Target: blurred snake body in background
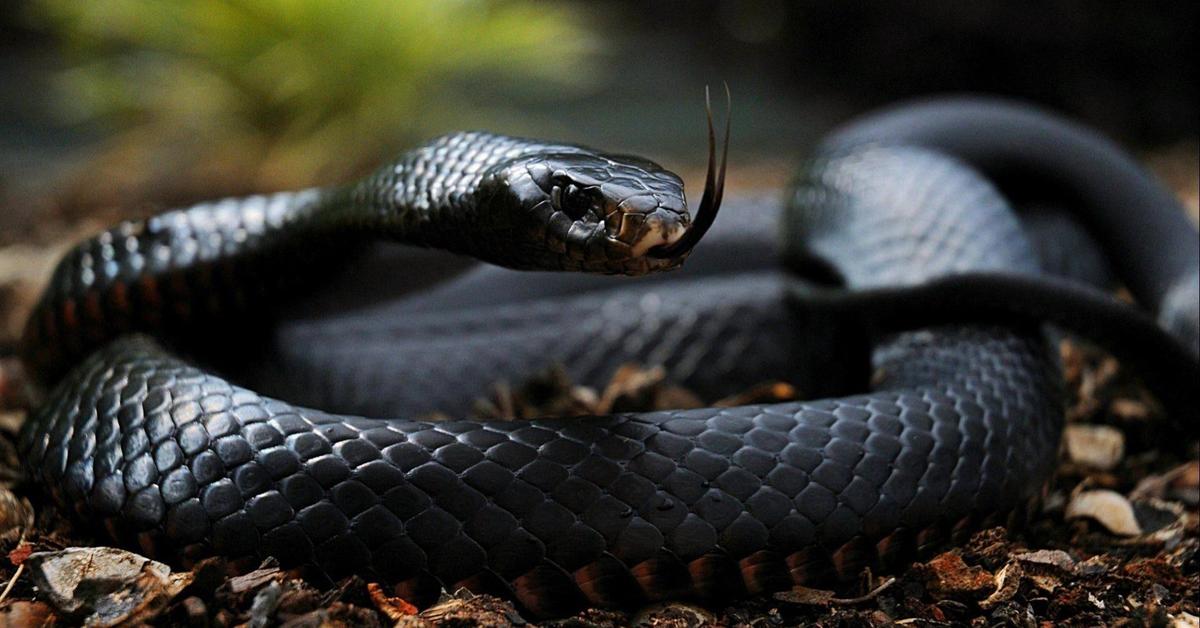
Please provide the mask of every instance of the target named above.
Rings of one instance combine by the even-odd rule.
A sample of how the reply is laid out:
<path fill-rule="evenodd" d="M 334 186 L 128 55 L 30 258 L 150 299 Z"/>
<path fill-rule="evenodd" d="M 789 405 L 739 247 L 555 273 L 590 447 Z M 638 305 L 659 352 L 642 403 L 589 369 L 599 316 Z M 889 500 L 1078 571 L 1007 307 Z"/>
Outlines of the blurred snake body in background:
<path fill-rule="evenodd" d="M 468 132 L 434 140 L 353 186 L 217 201 L 123 224 L 81 244 L 63 259 L 27 329 L 26 359 L 53 388 L 21 431 L 25 468 L 68 511 L 146 553 L 188 560 L 211 553 L 250 560 L 268 556 L 332 579 L 355 573 L 419 602 L 458 586 L 505 595 L 539 616 L 674 597 L 720 598 L 856 577 L 863 567 L 891 569 L 982 526 L 1019 520 L 1053 471 L 1064 412 L 1061 377 L 1046 322 L 1090 337 L 1147 369 L 1172 411 L 1195 413 L 1198 235 L 1170 194 L 1105 139 L 1050 114 L 1006 102 L 955 99 L 914 104 L 864 118 L 831 135 L 797 177 L 782 210 L 773 199 L 731 199 L 714 225 L 725 171 L 715 178 L 710 122 L 710 177 L 699 212 L 689 216 L 680 179 L 651 162 L 568 146 Z M 714 398 L 767 379 L 788 379 L 819 401 L 527 421 L 380 419 L 353 415 L 420 417 L 434 411 L 461 412 L 497 378 L 518 379 L 560 361 L 578 382 L 596 384 L 626 361 L 664 365 L 671 379 Z M 346 277 L 329 270 L 381 238 L 441 248 L 511 268 L 644 275 L 635 279 L 466 266 L 434 253 L 392 251 L 389 263 Z M 1105 296 L 1115 278 L 1158 318 Z M 325 285 L 323 296 L 285 298 L 309 284 Z"/>

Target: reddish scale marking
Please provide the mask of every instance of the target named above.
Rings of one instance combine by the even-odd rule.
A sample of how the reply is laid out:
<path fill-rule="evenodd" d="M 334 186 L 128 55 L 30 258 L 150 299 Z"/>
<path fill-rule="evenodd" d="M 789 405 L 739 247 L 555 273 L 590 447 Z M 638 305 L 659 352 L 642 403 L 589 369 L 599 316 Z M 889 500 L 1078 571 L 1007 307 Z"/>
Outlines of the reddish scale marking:
<path fill-rule="evenodd" d="M 88 290 L 84 297 L 83 306 L 85 319 L 88 324 L 85 331 L 88 335 L 88 339 L 93 342 L 101 342 L 104 338 L 105 318 L 101 302 L 101 294 L 98 290 L 93 288 Z"/>
<path fill-rule="evenodd" d="M 709 554 L 691 561 L 688 565 L 688 571 L 696 593 L 698 597 L 705 598 L 720 595 L 722 588 L 730 585 L 729 578 L 729 558 L 723 555 L 715 554 Z"/>
<path fill-rule="evenodd" d="M 141 277 L 138 281 L 138 291 L 140 299 L 144 305 L 142 309 L 142 320 L 147 324 L 153 326 L 159 322 L 162 304 L 162 300 L 158 284 L 154 276 L 147 274 Z"/>
<path fill-rule="evenodd" d="M 64 333 L 68 333 L 73 332 L 78 329 L 79 323 L 77 315 L 77 306 L 76 302 L 73 298 L 68 297 L 61 306 L 62 319 L 64 328 Z"/>
<path fill-rule="evenodd" d="M 748 593 L 752 595 L 758 595 L 768 592 L 767 590 L 775 580 L 774 576 L 779 575 L 779 562 L 776 554 L 767 550 L 760 550 L 739 561 L 739 566 L 744 584 Z"/>

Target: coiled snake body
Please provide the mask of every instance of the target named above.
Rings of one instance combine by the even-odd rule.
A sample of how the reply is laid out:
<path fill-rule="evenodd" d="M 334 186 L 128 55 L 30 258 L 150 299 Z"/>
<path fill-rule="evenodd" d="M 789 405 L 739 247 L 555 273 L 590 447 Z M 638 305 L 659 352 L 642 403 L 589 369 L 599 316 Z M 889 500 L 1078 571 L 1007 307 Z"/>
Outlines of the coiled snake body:
<path fill-rule="evenodd" d="M 1001 102 L 959 100 L 913 106 L 868 118 L 831 137 L 795 184 L 782 224 L 784 270 L 776 270 L 769 204 L 725 213 L 684 272 L 619 282 L 479 268 L 423 291 L 336 314 L 306 317 L 278 296 L 380 233 L 518 268 L 638 274 L 678 266 L 695 242 L 679 179 L 648 161 L 477 133 L 456 134 L 419 149 L 353 187 L 220 201 L 125 224 L 78 246 L 60 265 L 25 335 L 28 361 L 56 384 L 19 439 L 26 468 L 65 508 L 148 553 L 188 558 L 214 552 L 236 558 L 270 556 L 333 578 L 356 573 L 417 600 L 458 585 L 509 595 L 537 615 L 676 596 L 721 597 L 855 575 L 864 565 L 894 566 L 979 525 L 1021 515 L 1053 468 L 1063 414 L 1058 369 L 1039 324 L 1047 319 L 1122 345 L 1112 331 L 1133 330 L 1124 347 L 1185 369 L 1171 385 L 1195 376 L 1197 237 L 1169 194 L 1102 139 L 1046 114 Z M 855 393 L 819 401 L 525 422 L 385 420 L 334 415 L 259 394 L 251 386 L 306 405 L 360 413 L 454 411 L 501 373 L 513 377 L 560 360 L 582 381 L 601 379 L 623 360 L 662 363 L 674 378 L 706 391 L 786 375 L 813 392 Z M 1074 283 L 1046 276 L 1023 224 L 996 186 L 974 168 L 1002 181 L 1022 181 L 1084 217 L 1088 235 L 1113 252 L 1113 270 L 1183 343 L 1160 334 L 1149 319 Z M 171 352 L 139 331 L 151 331 L 235 377 L 242 387 Z M 409 266 L 401 284 L 436 270 Z M 266 331 L 252 321 L 284 318 Z M 710 185 L 705 206 L 721 202 Z"/>

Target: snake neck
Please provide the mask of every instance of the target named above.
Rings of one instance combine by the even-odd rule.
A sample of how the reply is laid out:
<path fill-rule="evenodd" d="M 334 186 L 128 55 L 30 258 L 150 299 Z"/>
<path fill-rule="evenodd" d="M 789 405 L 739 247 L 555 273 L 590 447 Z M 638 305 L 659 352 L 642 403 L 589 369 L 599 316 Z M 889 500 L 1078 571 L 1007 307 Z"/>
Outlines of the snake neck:
<path fill-rule="evenodd" d="M 477 223 L 480 207 L 473 180 L 471 186 L 450 190 L 414 190 L 405 183 L 413 180 L 403 160 L 386 167 L 355 184 L 323 191 L 318 201 L 300 211 L 297 220 L 298 225 L 312 235 L 356 238 L 360 241 L 383 240 L 468 254 L 474 252 L 475 236 L 479 230 Z"/>
<path fill-rule="evenodd" d="M 459 133 L 437 139 L 410 152 L 353 185 L 218 200 L 173 210 L 143 220 L 127 221 L 77 245 L 61 259 L 46 291 L 27 323 L 22 343 L 23 358 L 43 380 L 51 380 L 88 352 L 123 333 L 142 331 L 156 333 L 173 328 L 186 329 L 189 336 L 203 337 L 202 330 L 246 324 L 247 317 L 286 302 L 276 297 L 295 292 L 338 267 L 368 240 L 385 239 L 460 252 L 472 250 L 481 228 L 468 228 L 479 214 L 478 183 L 490 165 L 531 149 L 529 142 L 477 133 Z"/>
<path fill-rule="evenodd" d="M 502 211 L 515 208 L 501 208 L 481 189 L 483 180 L 497 166 L 532 152 L 544 151 L 568 152 L 579 151 L 577 147 L 553 145 L 530 140 L 479 132 L 460 132 L 439 137 L 406 153 L 357 182 L 344 187 L 329 190 L 300 218 L 320 231 L 336 230 L 374 239 L 385 239 L 413 245 L 442 249 L 484 258 L 492 248 L 513 246 L 499 231 L 503 231 Z"/>

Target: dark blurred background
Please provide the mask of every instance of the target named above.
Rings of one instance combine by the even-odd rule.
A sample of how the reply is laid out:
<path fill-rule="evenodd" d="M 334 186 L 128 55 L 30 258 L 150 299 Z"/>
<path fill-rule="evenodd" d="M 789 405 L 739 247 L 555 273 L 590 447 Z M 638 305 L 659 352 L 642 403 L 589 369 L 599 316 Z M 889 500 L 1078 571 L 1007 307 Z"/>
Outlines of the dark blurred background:
<path fill-rule="evenodd" d="M 595 2 L 326 0 L 109 0 L 10 0 L 0 4 L 0 256 L 0 343 L 12 334 L 49 266 L 65 243 L 114 219 L 212 196 L 290 188 L 349 179 L 406 147 L 447 129 L 474 128 L 582 142 L 608 150 L 640 153 L 676 170 L 695 185 L 704 160 L 703 87 L 727 81 L 733 91 L 735 121 L 730 180 L 731 190 L 777 186 L 826 130 L 856 113 L 904 98 L 943 92 L 983 92 L 1029 99 L 1097 125 L 1133 150 L 1178 189 L 1195 213 L 1198 119 L 1195 37 L 1200 2 L 1188 1 L 1009 0 L 856 2 L 800 0 L 603 0 Z"/>

